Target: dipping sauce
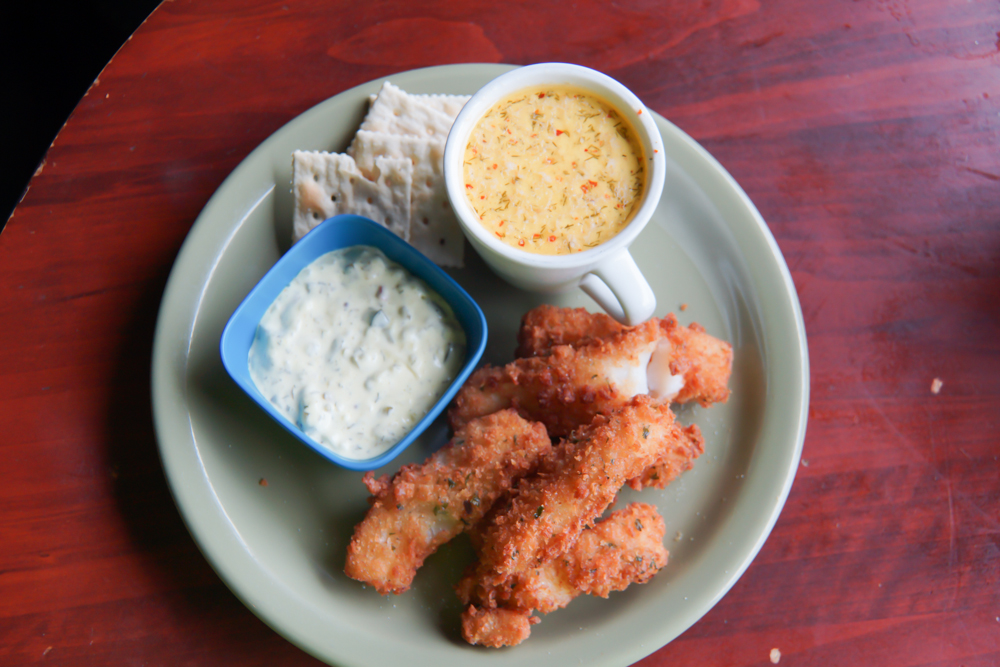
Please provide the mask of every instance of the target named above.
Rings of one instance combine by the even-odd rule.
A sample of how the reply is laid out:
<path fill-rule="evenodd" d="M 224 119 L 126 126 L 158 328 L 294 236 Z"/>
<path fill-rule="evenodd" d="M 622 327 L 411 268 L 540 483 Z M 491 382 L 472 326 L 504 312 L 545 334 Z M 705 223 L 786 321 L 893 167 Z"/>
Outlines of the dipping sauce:
<path fill-rule="evenodd" d="M 633 128 L 612 106 L 592 94 L 574 88 L 549 86 L 522 90 L 500 101 L 484 115 L 471 134 L 464 156 L 465 193 L 484 227 L 509 246 L 540 254 L 569 254 L 592 248 L 618 234 L 629 222 L 642 197 L 645 185 L 644 153 Z"/>
<path fill-rule="evenodd" d="M 345 457 L 363 460 L 385 452 L 402 438 L 426 415 L 462 369 L 466 343 L 464 331 L 447 303 L 428 286 L 374 247 L 357 246 L 326 253 L 301 271 L 269 307 L 258 326 L 249 354 L 250 377 L 269 402 L 315 441 Z"/>

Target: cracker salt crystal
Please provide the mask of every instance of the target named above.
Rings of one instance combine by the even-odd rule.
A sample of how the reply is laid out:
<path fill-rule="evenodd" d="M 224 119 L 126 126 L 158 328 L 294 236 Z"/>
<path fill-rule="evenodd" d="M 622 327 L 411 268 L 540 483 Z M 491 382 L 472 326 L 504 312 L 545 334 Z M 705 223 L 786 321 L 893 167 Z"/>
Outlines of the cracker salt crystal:
<path fill-rule="evenodd" d="M 449 201 L 443 175 L 444 138 L 433 140 L 417 137 L 359 130 L 352 144 L 356 164 L 363 174 L 372 174 L 379 157 L 406 158 L 413 164 L 411 193 L 409 242 L 440 266 L 463 267 L 464 237 Z"/>
<path fill-rule="evenodd" d="M 347 155 L 313 151 L 294 151 L 293 156 L 293 188 L 295 203 L 293 218 L 293 243 L 297 241 L 322 221 L 336 214 L 351 213 L 367 217 L 383 225 L 405 240 L 409 240 L 411 191 L 413 168 L 411 160 L 386 156 L 372 157 L 368 171 L 370 178 L 359 169 L 353 158 Z"/>
<path fill-rule="evenodd" d="M 361 130 L 394 134 L 409 135 L 434 139 L 446 139 L 454 119 L 445 113 L 435 109 L 388 82 L 384 82 L 381 89 L 373 101 L 360 127 Z M 353 146 L 346 152 L 354 154 Z"/>

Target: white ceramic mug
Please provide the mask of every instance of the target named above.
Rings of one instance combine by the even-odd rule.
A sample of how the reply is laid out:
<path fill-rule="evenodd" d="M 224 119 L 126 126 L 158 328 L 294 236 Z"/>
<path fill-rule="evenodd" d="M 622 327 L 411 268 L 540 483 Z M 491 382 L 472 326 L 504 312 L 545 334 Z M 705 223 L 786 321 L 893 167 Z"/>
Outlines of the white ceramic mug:
<path fill-rule="evenodd" d="M 597 71 L 577 65 L 558 63 L 543 63 L 512 70 L 493 80 L 473 95 L 457 117 L 448 137 L 444 155 L 444 175 L 450 200 L 467 238 L 493 271 L 512 284 L 523 289 L 545 292 L 559 292 L 578 286 L 618 321 L 630 325 L 638 324 L 652 316 L 656 306 L 655 296 L 627 249 L 649 221 L 662 193 L 666 167 L 662 139 L 651 115 L 639 99 L 622 84 Z M 624 117 L 629 118 L 646 157 L 647 178 L 642 199 L 629 224 L 612 238 L 591 249 L 567 255 L 541 255 L 514 248 L 493 237 L 480 222 L 465 193 L 463 161 L 469 137 L 482 116 L 504 97 L 523 89 L 543 85 L 565 85 L 591 92 L 612 106 Z"/>

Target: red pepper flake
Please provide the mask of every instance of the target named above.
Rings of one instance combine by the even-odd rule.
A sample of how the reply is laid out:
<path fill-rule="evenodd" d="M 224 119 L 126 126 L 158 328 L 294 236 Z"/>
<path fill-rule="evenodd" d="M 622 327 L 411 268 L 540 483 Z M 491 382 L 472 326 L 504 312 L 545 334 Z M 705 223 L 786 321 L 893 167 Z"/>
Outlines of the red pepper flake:
<path fill-rule="evenodd" d="M 550 235 L 548 239 L 549 242 L 553 242 L 556 240 L 556 236 L 552 235 Z"/>
<path fill-rule="evenodd" d="M 541 99 L 545 97 L 546 96 L 544 92 L 540 92 L 538 95 L 538 98 Z"/>
<path fill-rule="evenodd" d="M 519 247 L 520 246 L 524 246 L 525 244 L 525 243 L 524 239 L 520 239 L 518 242 Z"/>
<path fill-rule="evenodd" d="M 468 189 L 473 189 L 473 185 L 471 184 L 467 184 L 464 186 Z"/>
<path fill-rule="evenodd" d="M 498 231 L 494 233 L 500 238 L 504 238 L 505 235 Z"/>
<path fill-rule="evenodd" d="M 637 115 L 641 115 L 642 113 L 642 109 L 640 109 L 637 111 Z"/>
<path fill-rule="evenodd" d="M 537 239 L 541 237 L 541 234 L 537 233 L 536 233 L 534 234 L 533 235 L 533 239 Z"/>
<path fill-rule="evenodd" d="M 497 169 L 497 164 L 493 163 L 495 164 L 492 164 L 492 169 Z"/>
<path fill-rule="evenodd" d="M 654 153 L 658 153 L 658 150 L 656 149 L 654 149 Z"/>
<path fill-rule="evenodd" d="M 485 195 L 481 195 L 481 200 L 485 199 Z"/>
<path fill-rule="evenodd" d="M 509 135 L 513 133 L 512 132 L 508 127 L 506 130 Z"/>
<path fill-rule="evenodd" d="M 266 479 L 264 478 L 260 478 L 259 483 L 260 487 L 267 487 L 268 483 Z"/>
<path fill-rule="evenodd" d="M 565 132 L 562 130 L 558 130 L 557 128 L 556 133 L 556 135 L 559 136 Z"/>
<path fill-rule="evenodd" d="M 505 224 L 505 221 L 503 220 L 501 220 L 498 226 L 502 226 L 501 227 Z"/>

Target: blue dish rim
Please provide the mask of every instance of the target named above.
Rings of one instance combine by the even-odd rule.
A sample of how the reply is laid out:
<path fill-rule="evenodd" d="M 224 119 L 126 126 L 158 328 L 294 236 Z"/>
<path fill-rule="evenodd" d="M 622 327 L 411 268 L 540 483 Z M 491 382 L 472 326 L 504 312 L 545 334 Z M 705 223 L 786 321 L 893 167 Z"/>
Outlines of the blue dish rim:
<path fill-rule="evenodd" d="M 413 443 L 442 412 L 474 369 L 484 353 L 489 329 L 482 309 L 454 279 L 412 246 L 378 223 L 359 215 L 341 214 L 323 221 L 290 248 L 262 277 L 234 311 L 227 322 L 220 338 L 219 349 L 221 360 L 228 374 L 253 401 L 295 437 L 328 460 L 349 470 L 368 471 L 387 464 Z M 373 246 L 422 280 L 451 306 L 466 335 L 466 359 L 460 372 L 448 389 L 407 435 L 389 449 L 376 457 L 360 460 L 347 458 L 330 451 L 315 441 L 279 412 L 261 395 L 249 374 L 248 355 L 258 323 L 266 310 L 278 295 L 304 267 L 322 255 L 335 250 L 358 245 Z"/>

